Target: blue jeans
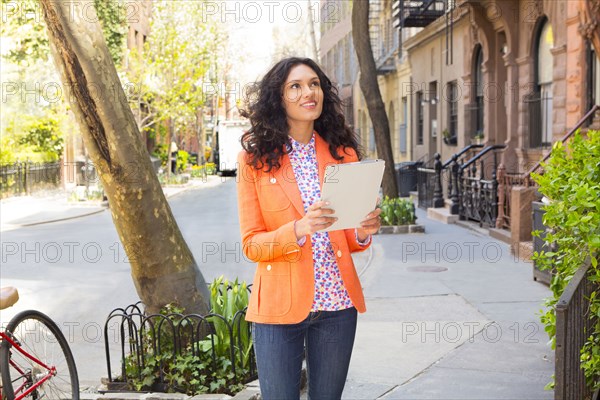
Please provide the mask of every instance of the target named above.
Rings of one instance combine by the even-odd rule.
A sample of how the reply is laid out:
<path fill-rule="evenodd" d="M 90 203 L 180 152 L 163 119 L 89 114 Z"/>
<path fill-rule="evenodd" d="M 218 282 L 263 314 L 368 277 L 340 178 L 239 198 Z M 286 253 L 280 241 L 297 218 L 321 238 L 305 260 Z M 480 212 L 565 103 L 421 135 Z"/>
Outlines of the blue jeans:
<path fill-rule="evenodd" d="M 332 400 L 341 398 L 346 379 L 355 336 L 357 320 L 357 312 L 355 308 L 330 312 L 311 312 L 305 320 L 298 324 L 278 325 L 253 323 L 253 336 L 262 400 L 295 400 L 300 398 L 301 371 L 303 355 L 306 354 L 308 382 L 308 399 L 313 400 Z"/>

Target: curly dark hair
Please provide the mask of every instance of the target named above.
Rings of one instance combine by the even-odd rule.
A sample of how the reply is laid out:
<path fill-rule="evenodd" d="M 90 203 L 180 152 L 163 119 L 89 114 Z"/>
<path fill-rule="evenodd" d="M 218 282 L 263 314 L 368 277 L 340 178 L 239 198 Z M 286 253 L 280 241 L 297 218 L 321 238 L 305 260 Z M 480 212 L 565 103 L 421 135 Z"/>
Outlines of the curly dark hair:
<path fill-rule="evenodd" d="M 258 169 L 266 168 L 267 172 L 280 167 L 280 158 L 291 150 L 286 112 L 282 100 L 283 87 L 291 69 L 297 65 L 303 64 L 314 70 L 320 81 L 323 94 L 323 108 L 321 114 L 314 124 L 314 128 L 328 144 L 331 155 L 338 161 L 344 158 L 336 152 L 339 147 L 354 149 L 359 159 L 363 157 L 356 135 L 346 123 L 342 110 L 342 102 L 339 97 L 336 88 L 315 61 L 309 58 L 290 57 L 277 62 L 265 75 L 262 80 L 252 85 L 246 93 L 247 108 L 239 111 L 242 116 L 249 119 L 252 127 L 241 137 L 242 146 L 250 155 L 249 164 Z"/>

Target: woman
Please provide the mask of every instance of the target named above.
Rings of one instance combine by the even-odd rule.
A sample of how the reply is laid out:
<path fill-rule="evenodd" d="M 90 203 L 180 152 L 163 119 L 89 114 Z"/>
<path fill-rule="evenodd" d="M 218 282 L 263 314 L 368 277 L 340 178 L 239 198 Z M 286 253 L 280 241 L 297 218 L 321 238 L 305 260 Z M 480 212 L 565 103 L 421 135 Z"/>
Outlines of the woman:
<path fill-rule="evenodd" d="M 355 336 L 357 313 L 366 311 L 362 290 L 351 256 L 352 252 L 365 250 L 370 245 L 371 237 L 380 228 L 379 208 L 370 213 L 357 229 L 321 232 L 336 220 L 334 211 L 320 200 L 320 189 L 327 164 L 359 161 L 360 154 L 355 136 L 344 120 L 336 90 L 317 64 L 310 59 L 286 58 L 276 64 L 250 94 L 249 108 L 241 113 L 250 120 L 252 128 L 242 136 L 243 151 L 239 155 L 238 190 L 239 214 L 244 253 L 250 259 L 258 263 L 246 319 L 253 322 L 253 337 L 262 399 L 299 399 L 303 353 L 306 357 L 310 399 L 339 399 L 343 391 Z"/>

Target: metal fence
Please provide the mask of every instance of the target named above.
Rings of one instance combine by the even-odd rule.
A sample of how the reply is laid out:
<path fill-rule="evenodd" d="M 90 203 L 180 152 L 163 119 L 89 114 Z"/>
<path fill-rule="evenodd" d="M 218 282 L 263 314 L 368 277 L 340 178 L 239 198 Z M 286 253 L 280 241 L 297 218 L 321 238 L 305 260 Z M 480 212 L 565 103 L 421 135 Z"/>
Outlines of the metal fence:
<path fill-rule="evenodd" d="M 206 387 L 210 387 L 211 380 L 221 372 L 226 371 L 227 384 L 243 384 L 258 378 L 252 344 L 250 324 L 245 321 L 245 310 L 237 312 L 231 321 L 218 314 L 199 315 L 195 314 L 161 314 L 145 315 L 139 303 L 125 308 L 119 308 L 112 311 L 106 321 L 104 329 L 106 359 L 108 374 L 108 391 L 137 389 L 134 382 L 141 382 L 150 375 L 150 379 L 144 389 L 160 392 L 174 391 L 186 393 L 185 371 L 172 365 L 173 360 L 192 359 L 195 364 L 190 366 L 197 375 L 194 379 L 206 381 Z M 120 376 L 113 376 L 111 353 L 119 353 Z M 113 349 L 116 342 L 118 349 Z"/>
<path fill-rule="evenodd" d="M 2 197 L 9 197 L 9 196 L 30 194 L 35 191 L 43 189 L 50 189 L 57 188 L 61 182 L 61 162 L 44 163 L 22 162 L 0 165 L 0 192 Z"/>
<path fill-rule="evenodd" d="M 587 277 L 590 266 L 590 259 L 577 271 L 565 289 L 556 306 L 556 326 L 555 389 L 555 400 L 570 400 L 575 399 L 588 400 L 592 398 L 592 391 L 586 386 L 584 373 L 581 366 L 580 352 L 593 328 L 595 320 L 589 316 L 589 301 L 591 293 L 596 290 L 598 284 L 590 281 Z"/>

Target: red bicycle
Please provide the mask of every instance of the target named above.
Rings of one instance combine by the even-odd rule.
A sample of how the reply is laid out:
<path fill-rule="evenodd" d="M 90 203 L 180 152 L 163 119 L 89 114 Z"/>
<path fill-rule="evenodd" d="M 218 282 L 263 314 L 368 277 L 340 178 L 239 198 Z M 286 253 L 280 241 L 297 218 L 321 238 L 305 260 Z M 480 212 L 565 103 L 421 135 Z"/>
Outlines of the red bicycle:
<path fill-rule="evenodd" d="M 79 382 L 75 363 L 67 341 L 57 325 L 45 314 L 32 310 L 28 310 L 19 313 L 12 318 L 4 331 L 0 331 L 0 393 L 2 400 L 40 399 L 55 400 L 79 400 Z M 9 287 L 0 289 L 0 309 L 4 309 L 16 303 L 19 297 L 16 288 Z"/>

